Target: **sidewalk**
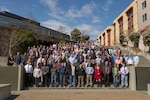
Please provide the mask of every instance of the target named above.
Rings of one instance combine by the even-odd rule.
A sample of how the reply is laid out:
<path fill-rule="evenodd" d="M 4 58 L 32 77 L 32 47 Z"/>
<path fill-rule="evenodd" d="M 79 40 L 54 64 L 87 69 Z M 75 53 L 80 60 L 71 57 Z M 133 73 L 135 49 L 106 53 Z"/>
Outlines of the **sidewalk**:
<path fill-rule="evenodd" d="M 12 96 L 7 100 L 150 100 L 150 96 L 149 96 L 146 94 L 139 92 L 132 91 L 129 89 L 110 89 L 106 88 L 108 89 L 38 89 L 26 90 L 22 91 L 12 92 Z"/>

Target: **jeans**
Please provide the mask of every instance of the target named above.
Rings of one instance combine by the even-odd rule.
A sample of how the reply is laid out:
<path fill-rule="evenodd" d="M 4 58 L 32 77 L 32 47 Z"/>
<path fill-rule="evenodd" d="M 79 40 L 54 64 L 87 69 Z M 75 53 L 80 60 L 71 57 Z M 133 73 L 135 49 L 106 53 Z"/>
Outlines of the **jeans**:
<path fill-rule="evenodd" d="M 74 86 L 75 88 L 76 84 L 76 75 L 70 75 L 70 86 Z"/>
<path fill-rule="evenodd" d="M 65 81 L 66 77 L 65 75 L 61 75 L 60 73 L 60 84 L 61 86 L 65 86 L 66 85 Z"/>
<path fill-rule="evenodd" d="M 126 86 L 127 88 L 128 84 L 128 75 L 121 74 L 121 85 L 122 87 Z"/>
<path fill-rule="evenodd" d="M 51 73 L 51 86 L 55 85 L 54 86 L 56 87 L 57 86 L 56 79 L 57 76 L 56 73 Z M 54 80 L 54 84 L 53 83 Z"/>
<path fill-rule="evenodd" d="M 113 75 L 113 82 L 115 87 L 119 86 L 118 85 L 118 75 Z"/>
<path fill-rule="evenodd" d="M 36 78 L 35 76 L 35 84 L 38 88 L 39 84 L 39 78 Z"/>

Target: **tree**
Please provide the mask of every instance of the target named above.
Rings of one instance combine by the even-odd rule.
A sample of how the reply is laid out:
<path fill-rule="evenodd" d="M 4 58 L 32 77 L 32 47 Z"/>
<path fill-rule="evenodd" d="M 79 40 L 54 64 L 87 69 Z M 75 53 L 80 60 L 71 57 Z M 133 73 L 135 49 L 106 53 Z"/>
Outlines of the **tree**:
<path fill-rule="evenodd" d="M 36 18 L 34 17 L 32 12 L 28 12 L 26 18 L 31 20 L 36 21 Z"/>
<path fill-rule="evenodd" d="M 74 41 L 79 41 L 80 39 L 80 37 L 81 33 L 79 29 L 75 28 L 71 33 L 71 36 Z"/>
<path fill-rule="evenodd" d="M 61 33 L 65 33 L 65 27 L 63 26 L 59 26 L 58 31 Z"/>
<path fill-rule="evenodd" d="M 33 35 L 33 31 L 29 30 L 22 30 L 15 27 L 7 27 L 9 28 L 5 28 L 3 31 L 3 33 L 0 39 L 1 39 L 3 45 L 9 48 L 8 49 L 9 55 L 12 51 L 12 48 L 15 47 L 19 46 L 21 43 L 26 42 L 29 44 L 30 43 L 36 39 L 32 37 L 35 37 Z"/>
<path fill-rule="evenodd" d="M 119 38 L 120 43 L 123 44 L 124 40 L 125 42 L 125 37 L 122 33 Z"/>
<path fill-rule="evenodd" d="M 136 32 L 132 32 L 134 33 L 130 33 L 129 38 L 134 44 L 134 47 L 138 47 L 140 35 L 140 33 Z"/>
<path fill-rule="evenodd" d="M 58 43 L 63 44 L 67 43 L 66 42 L 66 40 L 62 40 Z"/>
<path fill-rule="evenodd" d="M 82 37 L 82 41 L 89 40 L 90 38 L 91 37 L 87 34 L 83 34 Z"/>
<path fill-rule="evenodd" d="M 150 52 L 150 30 L 149 29 L 143 33 L 143 39 L 144 45 L 149 47 L 149 54 Z"/>

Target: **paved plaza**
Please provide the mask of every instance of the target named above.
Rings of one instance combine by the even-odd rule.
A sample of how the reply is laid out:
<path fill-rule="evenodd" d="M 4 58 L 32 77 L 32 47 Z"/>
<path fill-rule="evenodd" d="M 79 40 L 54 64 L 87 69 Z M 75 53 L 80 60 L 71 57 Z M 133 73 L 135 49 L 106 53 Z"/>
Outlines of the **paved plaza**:
<path fill-rule="evenodd" d="M 107 88 L 103 89 L 49 89 L 43 89 L 38 88 L 40 89 L 32 89 L 20 91 L 12 92 L 12 96 L 7 100 L 150 100 L 150 95 L 149 97 L 145 91 L 145 93 L 143 92 L 131 91 L 131 90 L 126 88 L 124 89 L 111 89 Z"/>

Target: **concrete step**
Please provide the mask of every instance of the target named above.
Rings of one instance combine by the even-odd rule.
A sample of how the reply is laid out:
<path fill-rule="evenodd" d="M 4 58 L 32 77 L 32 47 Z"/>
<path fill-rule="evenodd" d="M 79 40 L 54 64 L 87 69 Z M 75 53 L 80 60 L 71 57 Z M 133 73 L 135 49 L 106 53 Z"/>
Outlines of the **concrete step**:
<path fill-rule="evenodd" d="M 147 59 L 143 56 L 139 56 L 139 58 L 140 60 L 138 65 L 136 66 L 141 67 L 150 67 L 150 60 Z"/>
<path fill-rule="evenodd" d="M 122 50 L 122 54 L 127 54 L 127 56 L 130 52 L 127 50 Z"/>

